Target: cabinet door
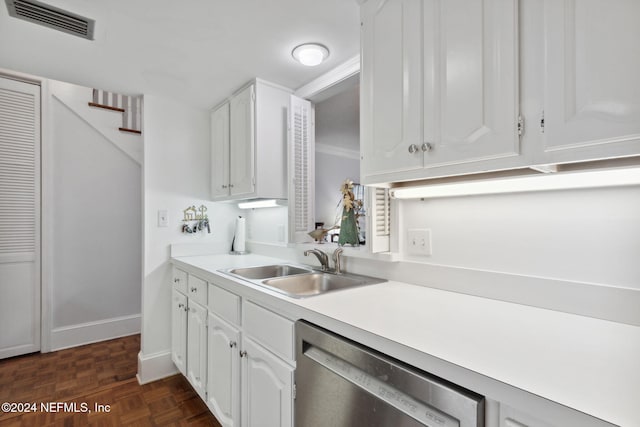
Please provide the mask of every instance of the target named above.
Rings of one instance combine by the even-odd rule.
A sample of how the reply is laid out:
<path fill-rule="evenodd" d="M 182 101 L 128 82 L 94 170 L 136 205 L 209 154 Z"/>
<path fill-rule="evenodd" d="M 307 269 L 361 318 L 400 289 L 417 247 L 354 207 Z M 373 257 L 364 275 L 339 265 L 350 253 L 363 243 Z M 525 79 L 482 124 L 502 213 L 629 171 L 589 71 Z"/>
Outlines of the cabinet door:
<path fill-rule="evenodd" d="M 187 335 L 187 297 L 174 289 L 172 291 L 172 309 L 171 313 L 172 329 L 172 360 L 180 372 L 186 376 Z"/>
<path fill-rule="evenodd" d="M 640 154 L 640 27 L 637 22 L 640 15 L 640 3 L 636 0 L 548 0 L 544 2 L 546 68 L 544 123 L 545 151 L 549 162 L 595 159 L 636 154 Z"/>
<path fill-rule="evenodd" d="M 259 427 L 263 426 L 276 427 L 290 427 L 293 423 L 292 395 L 293 375 L 294 369 L 251 340 L 244 337 L 243 344 L 244 355 L 243 360 L 242 427 Z"/>
<path fill-rule="evenodd" d="M 423 25 L 424 47 L 424 142 L 430 145 L 420 147 L 424 150 L 426 167 L 441 167 L 498 158 L 519 156 L 519 138 L 517 130 L 519 107 L 518 92 L 518 15 L 517 0 L 431 0 L 424 2 L 424 20 Z M 467 166 L 463 171 L 482 171 L 476 166 Z"/>
<path fill-rule="evenodd" d="M 211 113 L 211 186 L 212 196 L 213 200 L 226 198 L 229 194 L 229 103 L 225 103 Z"/>
<path fill-rule="evenodd" d="M 240 335 L 239 331 L 212 313 L 209 313 L 208 344 L 207 389 L 207 405 L 222 424 L 226 427 L 238 426 L 240 411 L 240 359 L 238 346 Z"/>
<path fill-rule="evenodd" d="M 422 141 L 422 54 L 421 50 L 422 18 L 422 0 L 369 0 L 362 6 L 361 109 L 361 175 L 363 184 L 370 182 L 373 176 L 423 168 L 423 157 L 420 150 L 410 153 L 409 146 L 419 147 Z"/>
<path fill-rule="evenodd" d="M 187 350 L 187 378 L 196 391 L 204 401 L 206 399 L 205 395 L 206 389 L 207 348 L 207 311 L 203 306 L 189 299 L 188 304 Z"/>
<path fill-rule="evenodd" d="M 229 165 L 230 181 L 230 195 L 235 196 L 247 195 L 254 192 L 254 175 L 255 155 L 254 151 L 255 133 L 254 129 L 255 125 L 255 103 L 254 90 L 255 86 L 251 85 L 233 97 L 230 101 L 230 161 Z"/>

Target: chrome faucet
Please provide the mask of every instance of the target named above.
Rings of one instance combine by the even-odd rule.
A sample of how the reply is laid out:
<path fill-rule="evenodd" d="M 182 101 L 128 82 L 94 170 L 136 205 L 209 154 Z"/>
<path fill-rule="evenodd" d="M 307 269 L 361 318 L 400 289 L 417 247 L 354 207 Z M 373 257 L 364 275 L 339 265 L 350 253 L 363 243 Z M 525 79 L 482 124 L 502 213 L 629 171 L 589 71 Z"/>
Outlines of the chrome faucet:
<path fill-rule="evenodd" d="M 340 274 L 342 273 L 341 268 L 341 256 L 343 252 L 343 249 L 339 247 L 333 252 L 332 257 L 334 264 L 334 270 L 336 274 Z"/>
<path fill-rule="evenodd" d="M 329 264 L 328 255 L 324 252 L 318 249 L 312 249 L 304 251 L 304 255 L 307 256 L 310 254 L 314 254 L 318 259 L 321 264 L 321 267 L 322 271 L 327 271 L 329 268 Z"/>

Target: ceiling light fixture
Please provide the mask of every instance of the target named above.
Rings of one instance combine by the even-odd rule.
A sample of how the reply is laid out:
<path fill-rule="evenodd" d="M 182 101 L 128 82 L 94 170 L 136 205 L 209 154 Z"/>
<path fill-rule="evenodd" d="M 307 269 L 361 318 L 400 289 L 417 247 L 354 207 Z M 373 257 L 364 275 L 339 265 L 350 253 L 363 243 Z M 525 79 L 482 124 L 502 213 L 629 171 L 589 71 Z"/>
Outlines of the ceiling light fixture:
<path fill-rule="evenodd" d="M 329 49 L 322 45 L 315 43 L 307 43 L 295 47 L 292 51 L 292 57 L 305 66 L 315 66 L 321 64 L 329 55 Z"/>
<path fill-rule="evenodd" d="M 576 189 L 636 185 L 640 185 L 640 168 L 630 168 L 628 169 L 612 169 L 608 170 L 558 173 L 557 175 L 543 175 L 485 180 L 463 183 L 439 184 L 428 186 L 406 187 L 391 189 L 391 197 L 398 199 L 437 198 L 489 194 L 495 194 Z"/>

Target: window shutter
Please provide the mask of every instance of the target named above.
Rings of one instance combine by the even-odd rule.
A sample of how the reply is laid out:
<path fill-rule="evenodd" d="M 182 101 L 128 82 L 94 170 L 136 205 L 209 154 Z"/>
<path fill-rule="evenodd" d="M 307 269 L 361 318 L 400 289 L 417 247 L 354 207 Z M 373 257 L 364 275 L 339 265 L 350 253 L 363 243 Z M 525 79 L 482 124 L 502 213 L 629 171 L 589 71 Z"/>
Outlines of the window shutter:
<path fill-rule="evenodd" d="M 308 101 L 295 96 L 291 95 L 289 110 L 289 134 L 288 138 L 289 150 L 288 166 L 289 170 L 289 216 L 290 220 L 289 229 L 289 243 L 297 243 L 311 240 L 307 233 L 314 229 L 314 164 L 315 160 L 314 153 L 315 148 L 314 141 L 314 129 L 312 104 Z"/>
<path fill-rule="evenodd" d="M 39 195 L 39 172 L 37 168 L 38 155 L 40 110 L 39 99 L 39 86 L 0 78 L 0 256 L 12 254 L 33 254 L 36 250 L 36 231 L 39 226 L 36 222 L 36 211 Z"/>
<path fill-rule="evenodd" d="M 369 187 L 369 196 L 370 228 L 368 241 L 371 242 L 371 252 L 374 253 L 390 251 L 390 231 L 391 225 L 390 210 L 390 202 L 389 189 L 385 188 Z"/>

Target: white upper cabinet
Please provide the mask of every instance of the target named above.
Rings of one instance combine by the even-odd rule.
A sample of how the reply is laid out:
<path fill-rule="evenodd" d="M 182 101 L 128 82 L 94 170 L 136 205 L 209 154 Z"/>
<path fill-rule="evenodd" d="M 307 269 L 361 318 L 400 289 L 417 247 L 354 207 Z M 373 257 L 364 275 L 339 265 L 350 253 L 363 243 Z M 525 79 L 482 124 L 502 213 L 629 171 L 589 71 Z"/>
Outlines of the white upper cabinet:
<path fill-rule="evenodd" d="M 420 36 L 422 32 L 422 0 L 369 0 L 362 6 L 361 15 L 362 23 L 361 42 L 362 46 L 361 65 L 361 118 L 360 122 L 361 142 L 361 175 L 363 184 L 375 183 L 377 175 L 396 173 L 422 169 L 423 161 L 420 155 L 411 155 L 408 150 L 412 146 L 419 146 L 422 142 L 422 52 Z"/>
<path fill-rule="evenodd" d="M 545 65 L 544 112 L 544 162 L 553 163 L 581 160 L 589 160 L 640 154 L 640 26 L 637 21 L 640 16 L 640 3 L 636 0 L 546 0 L 544 4 Z"/>
<path fill-rule="evenodd" d="M 255 122 L 254 116 L 255 110 L 255 86 L 251 85 L 243 90 L 232 98 L 229 103 L 230 115 L 230 127 L 229 170 L 230 182 L 229 180 L 230 194 L 233 196 L 240 196 L 250 195 L 254 190 L 254 170 L 255 154 L 254 150 L 255 144 L 254 140 L 255 136 L 254 130 Z"/>
<path fill-rule="evenodd" d="M 227 102 L 213 111 L 211 115 L 211 165 L 212 197 L 214 200 L 227 198 L 229 194 L 229 103 Z"/>
<path fill-rule="evenodd" d="M 503 168 L 519 164 L 518 116 L 519 112 L 518 85 L 518 17 L 517 0 L 370 0 L 362 6 L 361 175 L 365 184 L 416 179 Z"/>
<path fill-rule="evenodd" d="M 286 113 L 289 101 L 290 90 L 260 80 L 256 81 L 234 94 L 228 101 L 211 111 L 211 188 L 213 200 L 227 200 L 257 198 L 287 199 L 287 156 Z"/>
<path fill-rule="evenodd" d="M 424 67 L 424 120 L 425 168 L 442 167 L 443 171 L 435 174 L 443 175 L 446 166 L 479 161 L 478 166 L 463 167 L 460 171 L 482 171 L 482 161 L 519 156 L 518 117 L 519 110 L 518 89 L 518 17 L 517 0 L 435 0 L 424 2 L 423 43 Z"/>

